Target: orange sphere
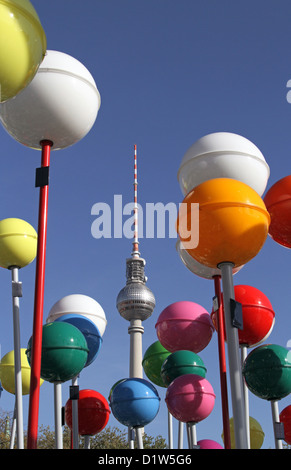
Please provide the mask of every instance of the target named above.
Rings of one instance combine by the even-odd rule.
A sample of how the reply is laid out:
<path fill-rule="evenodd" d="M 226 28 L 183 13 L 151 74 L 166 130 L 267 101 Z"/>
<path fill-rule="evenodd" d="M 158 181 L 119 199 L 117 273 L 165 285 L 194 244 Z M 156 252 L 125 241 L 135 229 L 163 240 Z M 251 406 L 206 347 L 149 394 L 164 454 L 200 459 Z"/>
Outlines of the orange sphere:
<path fill-rule="evenodd" d="M 291 175 L 288 175 L 275 183 L 268 191 L 264 198 L 264 202 L 271 217 L 271 221 L 269 229 L 269 234 L 272 239 L 279 244 L 288 248 L 291 248 L 291 220 L 290 216 L 291 206 Z"/>
<path fill-rule="evenodd" d="M 244 265 L 258 254 L 266 240 L 270 222 L 270 216 L 261 197 L 251 187 L 239 181 L 227 178 L 219 178 L 206 181 L 193 189 L 184 199 L 179 209 L 177 225 L 177 230 L 182 243 L 189 254 L 200 263 L 215 269 L 222 262 L 232 263 L 236 267 Z"/>

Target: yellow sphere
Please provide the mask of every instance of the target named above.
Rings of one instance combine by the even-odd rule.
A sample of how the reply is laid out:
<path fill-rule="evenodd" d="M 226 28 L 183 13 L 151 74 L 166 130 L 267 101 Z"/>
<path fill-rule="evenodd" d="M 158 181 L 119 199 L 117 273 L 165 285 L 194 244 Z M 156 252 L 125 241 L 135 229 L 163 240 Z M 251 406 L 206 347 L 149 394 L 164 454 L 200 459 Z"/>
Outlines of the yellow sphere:
<path fill-rule="evenodd" d="M 44 57 L 46 50 L 46 37 L 37 14 L 29 0 L 0 0 L 0 102 L 3 102 L 13 97 L 28 85 L 36 73 L 38 68 Z"/>
<path fill-rule="evenodd" d="M 260 449 L 262 446 L 264 439 L 265 435 L 258 421 L 251 417 L 249 417 L 250 433 L 250 448 L 253 449 Z M 235 438 L 234 429 L 233 418 L 231 418 L 229 422 L 230 428 L 230 432 L 231 448 L 235 450 Z M 222 438 L 224 441 L 224 435 L 222 432 Z"/>
<path fill-rule="evenodd" d="M 2 358 L 0 365 L 0 375 L 1 383 L 4 389 L 10 393 L 15 395 L 15 382 L 14 351 L 11 351 Z M 21 364 L 22 386 L 22 394 L 26 395 L 30 393 L 30 381 L 31 369 L 27 359 L 26 349 L 21 349 Z M 41 378 L 40 385 L 43 381 Z"/>
<path fill-rule="evenodd" d="M 14 266 L 21 268 L 32 262 L 36 256 L 37 250 L 37 234 L 34 228 L 24 220 L 15 218 L 8 218 L 0 221 L 0 266 L 6 268 L 10 268 Z"/>
<path fill-rule="evenodd" d="M 197 261 L 203 265 L 215 268 L 222 262 L 231 262 L 236 267 L 242 266 L 258 254 L 267 237 L 270 220 L 270 216 L 261 197 L 251 187 L 239 181 L 226 178 L 219 178 L 206 181 L 193 189 L 184 199 L 179 211 L 177 226 L 180 239 L 188 253 Z M 187 231 L 192 234 L 187 236 Z"/>

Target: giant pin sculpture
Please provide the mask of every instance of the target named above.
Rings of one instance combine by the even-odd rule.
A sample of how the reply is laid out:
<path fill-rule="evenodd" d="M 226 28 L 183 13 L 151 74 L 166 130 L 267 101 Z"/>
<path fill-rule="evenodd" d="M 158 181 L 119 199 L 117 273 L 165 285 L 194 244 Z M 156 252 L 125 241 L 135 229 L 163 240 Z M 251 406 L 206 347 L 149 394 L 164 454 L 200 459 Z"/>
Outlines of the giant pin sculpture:
<path fill-rule="evenodd" d="M 243 397 L 240 360 L 238 352 L 238 340 L 236 319 L 232 320 L 234 310 L 231 305 L 234 300 L 232 271 L 234 267 L 240 267 L 256 256 L 264 244 L 268 232 L 270 217 L 260 196 L 265 189 L 269 175 L 269 168 L 262 154 L 256 146 L 241 136 L 229 133 L 218 133 L 208 135 L 196 142 L 191 150 L 185 155 L 178 174 L 182 191 L 186 194 L 179 212 L 177 227 L 180 240 L 189 254 L 200 263 L 212 268 L 220 268 L 224 294 L 226 300 L 225 305 L 226 331 L 228 339 L 230 378 L 234 419 L 237 437 L 236 441 L 238 448 L 247 448 L 247 429 L 242 405 Z M 200 218 L 191 222 L 191 232 L 186 224 L 192 215 Z M 254 168 L 256 168 L 256 182 L 252 177 Z M 199 219 L 199 233 L 195 233 L 195 223 L 197 228 Z"/>
<path fill-rule="evenodd" d="M 70 146 L 78 142 L 90 131 L 96 119 L 100 105 L 100 96 L 93 77 L 83 64 L 67 54 L 56 51 L 47 51 L 46 55 L 33 79 L 27 87 L 12 100 L 7 101 L 1 105 L 0 119 L 4 127 L 14 139 L 24 145 L 33 149 L 41 150 L 41 166 L 36 172 L 36 186 L 40 188 L 39 203 L 38 236 L 36 271 L 34 316 L 32 342 L 32 358 L 31 366 L 32 370 L 28 428 L 28 448 L 37 448 L 37 442 L 39 401 L 39 381 L 40 373 L 44 292 L 47 226 L 49 175 L 51 150 L 59 150 Z"/>
<path fill-rule="evenodd" d="M 0 266 L 10 270 L 12 275 L 12 290 L 13 322 L 14 353 L 15 375 L 15 406 L 17 437 L 17 448 L 24 449 L 23 423 L 22 394 L 21 361 L 21 355 L 20 351 L 21 343 L 20 336 L 19 299 L 22 295 L 22 285 L 19 281 L 18 273 L 20 269 L 28 265 L 35 259 L 37 246 L 37 235 L 33 227 L 24 220 L 15 218 L 8 218 L 0 221 Z"/>

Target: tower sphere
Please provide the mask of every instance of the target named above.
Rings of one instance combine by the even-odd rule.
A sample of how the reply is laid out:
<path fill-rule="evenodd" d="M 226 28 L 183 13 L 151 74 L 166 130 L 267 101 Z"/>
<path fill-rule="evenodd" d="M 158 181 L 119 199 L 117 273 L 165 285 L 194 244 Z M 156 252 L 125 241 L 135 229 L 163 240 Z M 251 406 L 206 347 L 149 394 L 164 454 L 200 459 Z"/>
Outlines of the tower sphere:
<path fill-rule="evenodd" d="M 155 307 L 155 298 L 152 292 L 145 284 L 138 282 L 133 282 L 128 284 L 119 292 L 116 303 L 118 311 L 123 318 L 129 321 L 135 319 L 140 319 L 142 322 L 151 316 Z"/>

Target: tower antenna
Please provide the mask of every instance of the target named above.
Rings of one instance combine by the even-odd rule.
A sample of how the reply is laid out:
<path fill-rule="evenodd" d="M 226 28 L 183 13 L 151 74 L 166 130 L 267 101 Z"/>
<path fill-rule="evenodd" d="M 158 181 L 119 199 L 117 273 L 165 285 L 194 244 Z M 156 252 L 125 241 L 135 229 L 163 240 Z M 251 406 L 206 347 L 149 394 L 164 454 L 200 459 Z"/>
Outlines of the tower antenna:
<path fill-rule="evenodd" d="M 141 257 L 140 256 L 139 250 L 138 231 L 138 211 L 137 192 L 137 188 L 138 184 L 137 177 L 137 147 L 138 146 L 134 145 L 134 233 L 133 246 L 132 257 L 137 258 Z"/>

